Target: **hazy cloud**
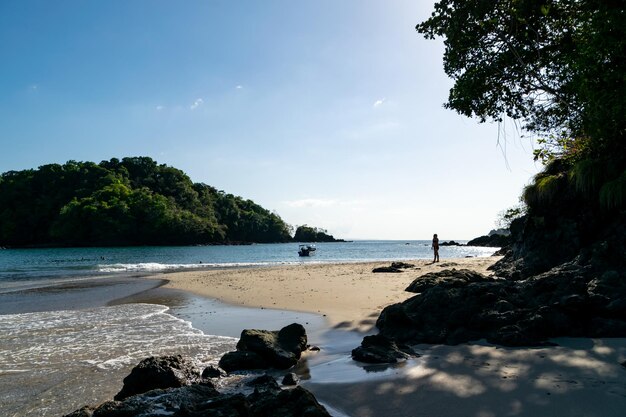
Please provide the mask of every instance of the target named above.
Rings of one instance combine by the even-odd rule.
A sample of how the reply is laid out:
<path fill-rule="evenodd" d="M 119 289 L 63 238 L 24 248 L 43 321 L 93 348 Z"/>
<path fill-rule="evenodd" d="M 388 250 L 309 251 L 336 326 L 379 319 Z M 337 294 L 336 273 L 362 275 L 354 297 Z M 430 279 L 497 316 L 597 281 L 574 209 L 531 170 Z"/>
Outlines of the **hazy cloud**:
<path fill-rule="evenodd" d="M 376 108 L 381 106 L 385 103 L 386 99 L 387 98 L 381 98 L 383 99 L 379 99 L 374 102 L 373 107 Z"/>
<path fill-rule="evenodd" d="M 337 200 L 325 199 L 318 199 L 311 198 L 307 199 L 295 200 L 290 201 L 286 201 L 285 204 L 290 207 L 296 208 L 311 207 L 327 207 L 332 206 L 337 204 Z"/>
<path fill-rule="evenodd" d="M 243 86 L 242 85 L 238 85 L 234 88 L 239 89 L 243 89 Z"/>
<path fill-rule="evenodd" d="M 196 109 L 203 104 L 203 99 L 201 98 L 199 98 L 194 101 L 194 103 L 190 106 L 190 110 L 194 110 Z"/>
<path fill-rule="evenodd" d="M 161 105 L 157 105 L 159 106 L 156 106 L 156 110 L 159 111 L 163 110 L 164 108 L 165 107 Z"/>

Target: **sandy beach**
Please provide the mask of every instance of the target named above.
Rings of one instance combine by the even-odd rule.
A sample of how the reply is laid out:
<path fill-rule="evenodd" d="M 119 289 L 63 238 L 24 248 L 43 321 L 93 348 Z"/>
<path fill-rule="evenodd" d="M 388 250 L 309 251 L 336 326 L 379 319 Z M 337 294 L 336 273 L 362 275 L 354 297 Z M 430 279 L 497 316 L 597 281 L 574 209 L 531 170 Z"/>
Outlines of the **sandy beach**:
<path fill-rule="evenodd" d="M 416 278 L 423 274 L 450 268 L 467 268 L 484 273 L 500 257 L 447 259 L 439 263 L 433 263 L 429 260 L 406 261 L 416 266 L 401 273 L 373 273 L 373 269 L 380 266 L 388 266 L 391 262 L 378 262 L 292 265 L 261 268 L 248 268 L 178 272 L 165 275 L 169 282 L 165 287 L 183 290 L 229 303 L 253 307 L 281 309 L 314 313 L 325 316 L 331 327 L 365 332 L 371 329 L 379 313 L 385 306 L 403 301 L 413 295 L 403 290 Z"/>
<path fill-rule="evenodd" d="M 448 268 L 466 268 L 484 273 L 499 257 L 479 258 L 448 259 L 434 264 L 425 260 L 411 261 L 415 266 L 400 273 L 372 273 L 374 267 L 390 265 L 384 262 L 306 265 L 182 272 L 165 275 L 169 282 L 165 287 L 187 291 L 242 306 L 302 311 L 323 315 L 335 335 L 333 341 L 337 343 L 337 330 L 345 331 L 346 343 L 321 357 L 307 359 L 305 374 L 310 378 L 303 383 L 320 401 L 352 417 L 413 416 L 469 416 L 484 417 L 507 416 L 575 416 L 602 417 L 623 416 L 626 409 L 626 368 L 619 364 L 626 361 L 626 339 L 555 339 L 558 346 L 537 348 L 504 348 L 480 342 L 455 346 L 416 345 L 420 357 L 395 366 L 364 366 L 351 360 L 348 352 L 360 342 L 359 333 L 371 331 L 380 311 L 389 304 L 400 302 L 414 295 L 403 290 L 419 275 Z"/>

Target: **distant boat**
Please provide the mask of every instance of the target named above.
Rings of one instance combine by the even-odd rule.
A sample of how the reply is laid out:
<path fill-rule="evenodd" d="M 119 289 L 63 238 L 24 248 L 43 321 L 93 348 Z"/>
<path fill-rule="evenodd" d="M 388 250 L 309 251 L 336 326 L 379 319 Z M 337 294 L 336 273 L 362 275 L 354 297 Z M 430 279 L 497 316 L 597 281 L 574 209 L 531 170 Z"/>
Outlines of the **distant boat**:
<path fill-rule="evenodd" d="M 314 254 L 316 250 L 316 249 L 315 245 L 305 244 L 300 244 L 299 247 L 298 255 L 301 256 L 310 256 Z"/>

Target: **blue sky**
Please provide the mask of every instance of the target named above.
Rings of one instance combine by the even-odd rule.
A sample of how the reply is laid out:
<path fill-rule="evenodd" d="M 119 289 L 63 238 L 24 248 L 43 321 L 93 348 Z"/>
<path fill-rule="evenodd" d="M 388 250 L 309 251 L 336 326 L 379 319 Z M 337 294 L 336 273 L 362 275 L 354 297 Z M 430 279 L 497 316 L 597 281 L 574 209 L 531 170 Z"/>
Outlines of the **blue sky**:
<path fill-rule="evenodd" d="M 442 41 L 425 41 L 413 27 L 431 14 L 433 3 L 426 1 L 382 0 L 262 1 L 44 1 L 16 0 L 0 2 L 0 172 L 24 169 L 70 160 L 93 161 L 143 155 L 184 170 L 196 182 L 203 182 L 254 201 L 280 214 L 289 224 L 319 226 L 342 238 L 427 239 L 437 232 L 441 239 L 468 239 L 490 231 L 499 212 L 517 203 L 521 190 L 540 167 L 532 162 L 532 141 L 521 137 L 514 125 L 482 124 L 442 108 L 452 82 L 442 72 Z"/>

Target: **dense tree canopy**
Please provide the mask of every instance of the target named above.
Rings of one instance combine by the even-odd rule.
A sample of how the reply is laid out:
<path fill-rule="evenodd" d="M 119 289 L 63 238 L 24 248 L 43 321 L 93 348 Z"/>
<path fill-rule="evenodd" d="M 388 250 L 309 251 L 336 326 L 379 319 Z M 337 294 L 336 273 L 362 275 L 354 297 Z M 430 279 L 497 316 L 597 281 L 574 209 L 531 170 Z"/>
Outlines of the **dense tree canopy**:
<path fill-rule="evenodd" d="M 482 120 L 501 120 L 504 115 L 522 121 L 524 129 L 540 135 L 545 145 L 540 156 L 551 154 L 563 155 L 582 151 L 591 153 L 624 152 L 623 140 L 625 132 L 626 17 L 623 0 L 443 0 L 436 3 L 432 17 L 417 26 L 417 30 L 428 38 L 445 37 L 444 70 L 455 81 L 446 106 L 468 116 L 476 116 Z"/>
<path fill-rule="evenodd" d="M 465 115 L 478 117 L 482 121 L 501 120 L 506 116 L 520 121 L 525 130 L 537 135 L 540 146 L 534 155 L 548 164 L 546 168 L 524 192 L 524 200 L 529 205 L 530 213 L 553 210 L 555 202 L 559 201 L 565 209 L 583 205 L 595 213 L 598 209 L 618 211 L 626 208 L 626 147 L 624 143 L 626 127 L 626 13 L 623 0 L 440 0 L 430 18 L 417 25 L 417 30 L 428 38 L 445 37 L 444 71 L 455 81 L 445 106 Z"/>
<path fill-rule="evenodd" d="M 333 242 L 344 241 L 340 239 L 335 239 L 334 236 L 328 234 L 327 230 L 322 229 L 306 225 L 298 226 L 295 232 L 294 239 L 299 242 Z"/>
<path fill-rule="evenodd" d="M 120 160 L 116 158 L 99 163 L 70 161 L 62 165 L 56 164 L 44 165 L 35 170 L 9 171 L 0 175 L 0 246 L 17 246 L 46 244 L 69 245 L 106 245 L 175 244 L 242 242 L 283 242 L 291 240 L 291 228 L 277 215 L 248 200 L 225 193 L 205 184 L 193 183 L 185 173 L 177 169 L 157 162 L 147 157 L 133 157 Z"/>

